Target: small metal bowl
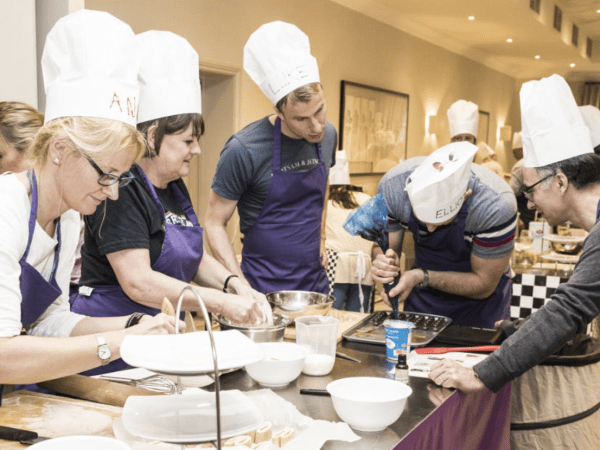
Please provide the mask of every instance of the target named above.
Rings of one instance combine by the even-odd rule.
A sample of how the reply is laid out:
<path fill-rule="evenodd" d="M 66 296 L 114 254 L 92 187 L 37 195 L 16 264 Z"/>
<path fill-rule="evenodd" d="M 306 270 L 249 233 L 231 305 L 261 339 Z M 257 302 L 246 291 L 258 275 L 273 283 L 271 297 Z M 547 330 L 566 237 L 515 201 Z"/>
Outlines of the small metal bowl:
<path fill-rule="evenodd" d="M 334 296 L 316 292 L 304 291 L 277 291 L 266 294 L 267 300 L 271 305 L 274 313 L 284 314 L 288 316 L 293 320 L 298 317 L 304 316 L 321 315 L 328 315 L 335 300 Z"/>
<path fill-rule="evenodd" d="M 292 322 L 291 318 L 285 315 L 277 314 L 273 314 L 273 326 L 260 326 L 254 327 L 244 326 L 240 326 L 233 323 L 228 319 L 218 314 L 213 315 L 218 323 L 219 323 L 221 330 L 237 330 L 255 342 L 278 342 L 283 340 L 285 328 L 288 325 Z"/>
<path fill-rule="evenodd" d="M 570 243 L 566 243 L 552 242 L 552 246 L 554 251 L 561 254 L 566 254 L 573 255 L 578 253 L 582 248 L 582 244 L 577 242 Z"/>

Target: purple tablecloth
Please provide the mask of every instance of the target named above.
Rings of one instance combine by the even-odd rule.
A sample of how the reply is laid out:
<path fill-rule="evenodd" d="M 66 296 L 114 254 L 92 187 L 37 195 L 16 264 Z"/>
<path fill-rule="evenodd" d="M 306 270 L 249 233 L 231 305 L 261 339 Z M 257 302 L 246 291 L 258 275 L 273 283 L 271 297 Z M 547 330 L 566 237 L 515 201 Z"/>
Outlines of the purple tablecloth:
<path fill-rule="evenodd" d="M 472 450 L 479 449 L 484 450 L 509 449 L 510 443 L 511 386 L 509 384 L 496 394 L 486 391 L 468 394 L 456 391 L 441 405 L 407 435 L 395 446 L 394 450 L 420 449 L 427 450 Z"/>

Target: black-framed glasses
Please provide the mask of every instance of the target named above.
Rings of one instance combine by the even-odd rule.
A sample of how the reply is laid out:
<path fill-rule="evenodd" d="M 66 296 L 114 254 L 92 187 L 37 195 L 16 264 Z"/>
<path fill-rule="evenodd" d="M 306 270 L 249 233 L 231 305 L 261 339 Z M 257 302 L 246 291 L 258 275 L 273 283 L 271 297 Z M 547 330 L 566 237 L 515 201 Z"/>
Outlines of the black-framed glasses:
<path fill-rule="evenodd" d="M 119 187 L 123 187 L 130 183 L 134 176 L 131 172 L 125 172 L 119 176 L 109 173 L 105 173 L 89 156 L 82 152 L 83 155 L 90 164 L 97 172 L 100 176 L 97 181 L 99 185 L 106 186 L 111 186 L 118 182 Z"/>
<path fill-rule="evenodd" d="M 525 197 L 528 201 L 533 201 L 533 190 L 536 186 L 544 181 L 549 178 L 554 176 L 554 174 L 551 174 L 541 179 L 537 182 L 530 186 L 525 186 L 522 192 Z"/>

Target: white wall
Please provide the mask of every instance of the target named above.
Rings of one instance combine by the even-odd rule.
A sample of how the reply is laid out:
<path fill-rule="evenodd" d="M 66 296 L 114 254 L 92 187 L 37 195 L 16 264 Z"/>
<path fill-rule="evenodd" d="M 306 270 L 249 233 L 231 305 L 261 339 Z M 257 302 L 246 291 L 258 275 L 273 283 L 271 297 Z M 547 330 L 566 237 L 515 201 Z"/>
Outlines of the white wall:
<path fill-rule="evenodd" d="M 36 37 L 35 0 L 1 0 L 0 5 L 0 53 L 1 57 L 0 82 L 0 101 L 21 101 L 37 107 Z"/>

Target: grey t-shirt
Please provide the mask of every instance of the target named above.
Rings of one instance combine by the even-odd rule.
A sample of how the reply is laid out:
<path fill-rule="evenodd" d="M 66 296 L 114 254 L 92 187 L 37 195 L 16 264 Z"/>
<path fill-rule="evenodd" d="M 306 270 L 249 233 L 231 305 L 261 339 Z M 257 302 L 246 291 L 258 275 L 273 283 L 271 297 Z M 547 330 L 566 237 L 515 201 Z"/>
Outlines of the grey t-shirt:
<path fill-rule="evenodd" d="M 244 234 L 259 215 L 268 192 L 272 178 L 273 128 L 268 116 L 250 124 L 231 137 L 225 145 L 220 157 L 211 187 L 214 192 L 227 199 L 237 201 L 238 212 L 240 216 L 240 230 Z M 319 163 L 317 146 L 302 139 L 294 139 L 282 134 L 282 154 L 281 169 L 298 172 L 310 170 Z M 321 141 L 322 155 L 327 171 L 335 164 L 335 152 L 337 145 L 337 132 L 331 124 L 327 122 L 324 136 Z"/>
<path fill-rule="evenodd" d="M 464 238 L 468 246 L 472 246 L 472 252 L 475 256 L 486 259 L 500 258 L 512 252 L 514 245 L 514 236 L 516 227 L 517 211 L 516 199 L 509 185 L 500 177 L 489 169 L 477 164 L 472 164 L 468 189 L 474 190 L 467 200 L 468 212 L 465 225 Z M 401 163 L 389 171 L 382 179 L 379 185 L 378 192 L 382 193 L 387 205 L 388 211 L 390 232 L 407 229 L 412 209 L 405 187 L 407 179 L 426 157 L 415 157 Z M 425 226 L 420 226 L 420 232 L 427 233 Z"/>

